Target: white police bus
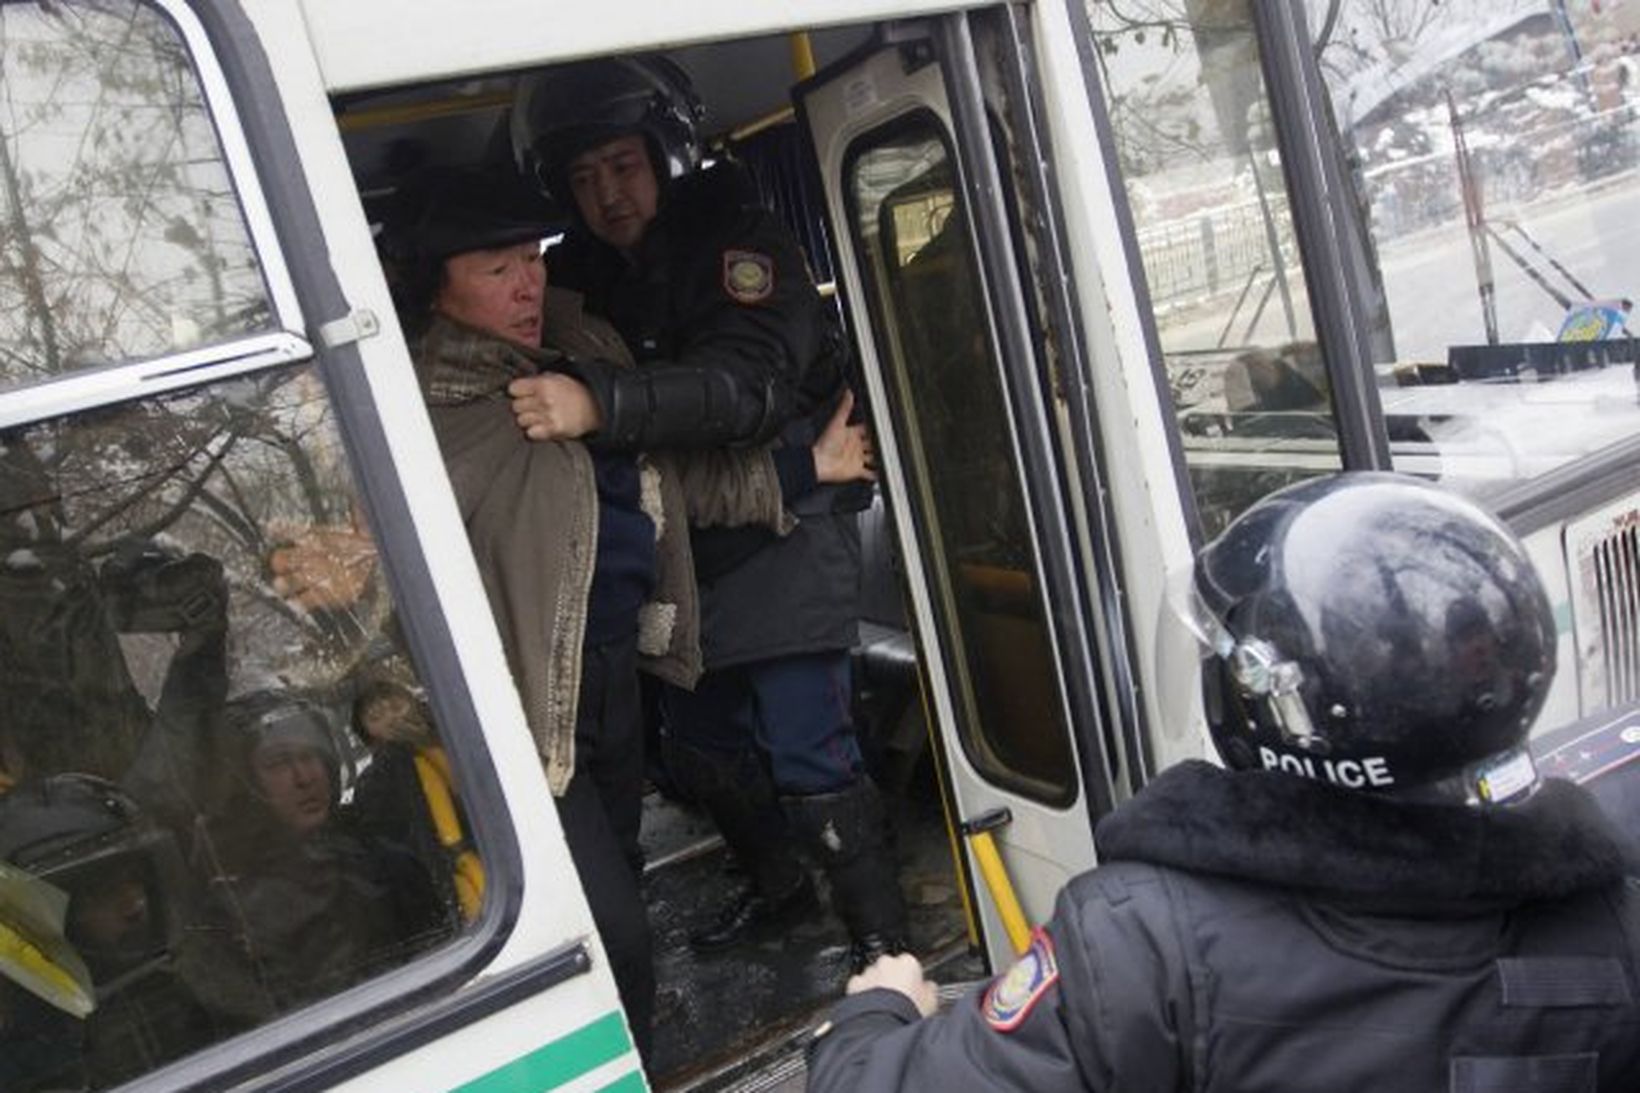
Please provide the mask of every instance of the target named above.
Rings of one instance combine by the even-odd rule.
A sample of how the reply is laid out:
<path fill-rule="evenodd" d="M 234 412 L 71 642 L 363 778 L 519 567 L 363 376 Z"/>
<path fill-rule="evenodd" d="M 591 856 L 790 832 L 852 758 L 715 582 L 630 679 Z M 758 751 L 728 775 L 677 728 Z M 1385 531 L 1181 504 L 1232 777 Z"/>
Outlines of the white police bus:
<path fill-rule="evenodd" d="M 419 395 L 372 237 L 372 206 L 416 165 L 493 158 L 519 76 L 568 59 L 662 51 L 694 78 L 716 153 L 748 163 L 838 289 L 885 470 L 861 678 L 895 788 L 930 787 L 938 855 L 906 865 L 924 955 L 998 967 L 1068 877 L 1093 863 L 1092 824 L 1162 767 L 1207 752 L 1193 674 L 1176 672 L 1163 619 L 1167 584 L 1199 543 L 1264 492 L 1339 467 L 1409 470 L 1483 500 L 1523 535 L 1556 607 L 1561 669 L 1540 726 L 1549 771 L 1581 778 L 1622 770 L 1640 750 L 1640 399 L 1629 315 L 1640 250 L 1639 12 L 1575 0 L 1394 5 L 1355 0 L 963 3 L 946 0 L 790 0 L 782 5 L 504 0 L 0 0 L 0 1071 L 0 1090 L 96 1087 L 452 1090 L 766 1088 L 761 1049 L 792 1040 L 843 977 L 825 929 L 723 965 L 663 956 L 657 1059 L 642 1073 L 530 740 Z M 430 713 L 436 737 L 409 733 L 385 827 L 432 832 L 431 910 L 411 915 L 392 864 L 417 849 L 389 832 L 297 844 L 270 884 L 252 813 L 285 791 L 324 825 L 392 749 L 368 746 L 369 699 L 383 688 Z M 715 860 L 658 849 L 648 881 L 663 949 L 684 892 L 719 883 Z M 266 565 L 285 543 L 323 544 L 347 606 L 310 607 Z M 318 755 L 329 779 L 317 800 L 295 774 L 297 754 Z"/>

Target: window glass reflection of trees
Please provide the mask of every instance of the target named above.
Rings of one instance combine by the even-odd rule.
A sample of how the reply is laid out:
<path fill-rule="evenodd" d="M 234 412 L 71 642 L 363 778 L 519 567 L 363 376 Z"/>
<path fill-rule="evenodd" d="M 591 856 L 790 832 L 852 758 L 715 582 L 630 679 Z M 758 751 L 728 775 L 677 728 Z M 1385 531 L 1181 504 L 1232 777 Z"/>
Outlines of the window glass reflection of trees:
<path fill-rule="evenodd" d="M 26 977 L 0 953 L 0 1061 L 0 1074 L 33 1061 L 62 1071 L 28 1071 L 3 1088 L 100 1086 L 123 1080 L 400 963 L 452 933 L 472 908 L 461 901 L 459 854 L 442 847 L 418 769 L 451 790 L 417 677 L 394 640 L 387 601 L 323 385 L 311 369 L 295 367 L 13 430 L 0 436 L 0 860 L 23 871 L 0 875 L 0 924 L 56 952 L 70 984 L 76 959 L 94 1008 L 78 1016 L 62 997 L 23 989 Z M 291 542 L 324 553 L 358 579 L 346 594 L 311 610 L 296 605 L 267 578 L 268 557 Z M 64 919 L 23 915 L 31 886 L 67 899 Z M 120 925 L 98 935 L 92 910 L 107 907 Z"/>
<path fill-rule="evenodd" d="M 93 3 L 0 3 L 0 330 L 0 388 L 98 364 L 148 358 L 265 329 L 272 323 L 267 294 L 190 60 L 173 26 L 152 9 L 131 0 L 97 0 Z"/>

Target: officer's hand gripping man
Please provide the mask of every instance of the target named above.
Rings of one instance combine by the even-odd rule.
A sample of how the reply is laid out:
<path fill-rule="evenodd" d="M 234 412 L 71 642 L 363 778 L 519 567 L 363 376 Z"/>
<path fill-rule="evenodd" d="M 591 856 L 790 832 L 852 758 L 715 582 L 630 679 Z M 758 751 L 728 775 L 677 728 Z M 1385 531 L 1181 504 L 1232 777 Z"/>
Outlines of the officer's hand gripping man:
<path fill-rule="evenodd" d="M 1507 529 L 1472 503 L 1418 480 L 1387 474 L 1342 474 L 1289 487 L 1256 504 L 1198 556 L 1185 610 L 1204 652 L 1205 708 L 1223 768 L 1196 761 L 1170 768 L 1097 826 L 1099 867 L 1068 884 L 1051 919 L 1012 969 L 940 1017 L 911 958 L 882 959 L 855 980 L 810 1048 L 810 1089 L 820 1093 L 901 1090 L 1076 1090 L 1631 1091 L 1640 1088 L 1640 896 L 1625 864 L 1625 844 L 1584 792 L 1567 781 L 1538 779 L 1524 742 L 1554 678 L 1556 633 L 1549 602 L 1523 549 Z"/>

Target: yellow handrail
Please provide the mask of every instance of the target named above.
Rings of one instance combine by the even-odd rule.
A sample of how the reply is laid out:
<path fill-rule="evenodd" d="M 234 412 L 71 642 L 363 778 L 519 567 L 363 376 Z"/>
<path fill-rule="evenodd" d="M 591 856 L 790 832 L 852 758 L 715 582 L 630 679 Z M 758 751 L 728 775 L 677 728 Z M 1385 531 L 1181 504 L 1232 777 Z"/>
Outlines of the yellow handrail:
<path fill-rule="evenodd" d="M 440 747 L 427 747 L 418 750 L 414 756 L 415 769 L 439 841 L 452 858 L 452 880 L 464 920 L 471 923 L 476 917 L 482 902 L 485 879 L 482 863 L 467 843 L 455 806 L 447 757 Z"/>
<path fill-rule="evenodd" d="M 1031 930 L 1000 855 L 990 828 L 974 829 L 965 824 L 965 830 L 987 888 L 991 895 L 1016 954 L 1023 954 L 1031 945 Z"/>
<path fill-rule="evenodd" d="M 800 81 L 812 77 L 817 70 L 811 40 L 807 32 L 795 32 L 788 36 L 794 76 Z"/>
<path fill-rule="evenodd" d="M 345 111 L 336 115 L 337 127 L 343 134 L 394 125 L 402 125 L 441 118 L 481 112 L 511 105 L 513 95 L 511 91 L 455 96 L 420 102 Z"/>
<path fill-rule="evenodd" d="M 780 107 L 740 125 L 721 138 L 721 143 L 725 145 L 739 143 L 767 129 L 794 120 L 796 109 L 788 105 Z M 810 38 L 806 31 L 789 34 L 788 39 L 793 72 L 795 81 L 801 81 L 814 76 L 817 67 Z"/>

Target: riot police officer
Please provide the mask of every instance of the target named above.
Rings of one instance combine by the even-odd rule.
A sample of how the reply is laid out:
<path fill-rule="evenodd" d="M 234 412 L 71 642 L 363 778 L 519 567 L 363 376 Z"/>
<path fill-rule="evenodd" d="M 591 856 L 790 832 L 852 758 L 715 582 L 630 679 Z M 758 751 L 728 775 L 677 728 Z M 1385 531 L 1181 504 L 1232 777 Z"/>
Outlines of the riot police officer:
<path fill-rule="evenodd" d="M 553 437 L 566 421 L 596 420 L 588 444 L 701 447 L 762 442 L 777 436 L 787 448 L 807 445 L 843 393 L 841 331 L 813 286 L 797 244 L 732 164 L 698 170 L 700 106 L 681 70 L 659 59 L 618 59 L 551 69 L 524 83 L 513 107 L 513 137 L 520 164 L 572 211 L 574 226 L 551 256 L 555 280 L 584 294 L 590 310 L 615 324 L 640 364 L 634 371 L 586 370 L 579 392 L 557 379 L 523 380 L 513 391 L 519 424 L 534 438 Z M 906 947 L 906 915 L 886 837 L 884 805 L 863 767 L 851 717 L 848 651 L 856 639 L 860 547 L 855 512 L 870 495 L 819 488 L 793 506 L 800 525 L 782 540 L 758 529 L 695 530 L 693 542 L 702 600 L 702 642 L 707 674 L 693 691 L 670 687 L 663 695 L 668 768 L 683 790 L 706 807 L 753 881 L 690 937 L 697 950 L 715 950 L 782 924 L 813 905 L 813 886 L 790 846 L 791 829 L 808 842 L 830 878 L 834 905 L 851 932 L 857 962 Z M 787 497 L 803 491 L 784 482 Z"/>
<path fill-rule="evenodd" d="M 51 1009 L 18 994 L 8 1007 L 29 1018 L 8 1031 L 6 1021 L 0 1021 L 0 1087 L 10 1089 L 100 1088 L 133 1078 L 235 1031 L 235 1023 L 205 999 L 219 1000 L 229 971 L 222 966 L 223 949 L 211 946 L 202 919 L 191 913 L 189 879 L 172 834 L 151 822 L 131 797 L 112 782 L 90 774 L 62 773 L 25 783 L 0 797 L 0 861 L 67 895 L 61 945 L 45 947 L 64 971 L 95 989 L 80 1007 L 50 991 Z M 10 914 L 23 915 L 27 908 L 0 899 Z M 81 1021 L 64 1022 L 60 1013 L 75 1013 Z"/>
<path fill-rule="evenodd" d="M 886 958 L 855 979 L 810 1053 L 810 1090 L 1141 1090 L 1287 1088 L 1382 1090 L 1572 1089 L 1614 1091 L 1640 1088 L 1640 905 L 1619 838 L 1584 792 L 1568 782 L 1538 779 L 1524 741 L 1554 678 L 1556 631 L 1548 600 L 1518 540 L 1475 505 L 1418 480 L 1384 474 L 1339 474 L 1274 493 L 1240 517 L 1199 556 L 1183 617 L 1202 641 L 1208 722 L 1225 769 L 1195 761 L 1168 770 L 1096 828 L 1099 868 L 1072 881 L 1027 953 L 977 999 L 931 1021 L 932 991 L 911 957 Z"/>

